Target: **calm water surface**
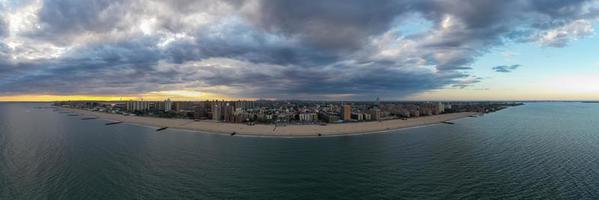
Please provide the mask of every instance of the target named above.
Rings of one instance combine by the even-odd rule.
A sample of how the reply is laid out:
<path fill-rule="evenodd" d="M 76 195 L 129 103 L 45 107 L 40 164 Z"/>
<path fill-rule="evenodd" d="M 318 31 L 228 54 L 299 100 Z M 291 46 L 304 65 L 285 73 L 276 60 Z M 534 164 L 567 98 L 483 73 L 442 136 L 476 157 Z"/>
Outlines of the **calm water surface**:
<path fill-rule="evenodd" d="M 569 103 L 532 103 L 480 117 L 457 120 L 455 125 L 444 124 L 427 127 L 400 130 L 385 134 L 320 138 L 260 138 L 201 134 L 178 130 L 155 132 L 153 128 L 124 124 L 105 126 L 102 120 L 86 120 L 52 111 L 32 108 L 43 104 L 0 103 L 0 199 L 599 199 L 599 104 Z"/>

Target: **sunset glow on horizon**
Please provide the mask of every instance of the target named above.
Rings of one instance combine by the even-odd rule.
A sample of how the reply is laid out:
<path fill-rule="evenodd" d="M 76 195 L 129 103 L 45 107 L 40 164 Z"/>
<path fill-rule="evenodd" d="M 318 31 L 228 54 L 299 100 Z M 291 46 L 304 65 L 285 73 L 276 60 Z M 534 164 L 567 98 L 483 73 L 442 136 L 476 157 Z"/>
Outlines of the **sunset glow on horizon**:
<path fill-rule="evenodd" d="M 190 91 L 161 91 L 159 92 L 153 92 L 131 96 L 105 95 L 101 96 L 87 95 L 48 95 L 50 94 L 28 95 L 0 96 L 0 101 L 9 102 L 42 102 L 65 101 L 80 101 L 84 100 L 103 101 L 123 101 L 136 100 L 159 101 L 170 99 L 174 101 L 192 101 L 215 100 L 255 100 L 253 99 L 245 99 L 225 97 L 213 94 L 201 93 Z"/>

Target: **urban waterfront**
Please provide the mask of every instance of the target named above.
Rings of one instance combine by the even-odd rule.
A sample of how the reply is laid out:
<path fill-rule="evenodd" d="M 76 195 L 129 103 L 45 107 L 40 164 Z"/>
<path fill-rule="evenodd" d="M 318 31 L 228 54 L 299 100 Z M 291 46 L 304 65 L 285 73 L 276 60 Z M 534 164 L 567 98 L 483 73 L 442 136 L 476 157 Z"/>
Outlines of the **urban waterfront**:
<path fill-rule="evenodd" d="M 105 120 L 87 120 L 46 109 L 34 109 L 51 104 L 0 103 L 0 199 L 595 199 L 599 194 L 595 187 L 599 182 L 599 104 L 569 102 L 565 103 L 529 103 L 479 117 L 456 120 L 454 125 L 442 124 L 367 135 L 313 138 L 282 138 L 234 137 L 171 129 L 156 132 L 155 128 L 124 124 L 105 126 Z"/>
<path fill-rule="evenodd" d="M 244 123 L 252 126 L 257 123 L 270 124 L 313 124 L 336 123 L 346 123 L 414 118 L 451 113 L 469 112 L 487 113 L 497 111 L 512 106 L 517 106 L 521 103 L 513 102 L 483 101 L 479 102 L 473 101 L 450 102 L 430 101 L 392 101 L 382 102 L 377 96 L 376 101 L 345 102 L 323 101 L 279 100 L 226 101 L 222 100 L 190 101 L 172 101 L 168 99 L 164 101 L 138 101 L 134 100 L 122 101 L 60 101 L 54 103 L 52 109 L 63 108 L 70 108 L 105 113 L 117 114 L 127 116 L 142 116 L 160 118 L 172 118 L 202 120 L 208 120 L 233 123 Z"/>

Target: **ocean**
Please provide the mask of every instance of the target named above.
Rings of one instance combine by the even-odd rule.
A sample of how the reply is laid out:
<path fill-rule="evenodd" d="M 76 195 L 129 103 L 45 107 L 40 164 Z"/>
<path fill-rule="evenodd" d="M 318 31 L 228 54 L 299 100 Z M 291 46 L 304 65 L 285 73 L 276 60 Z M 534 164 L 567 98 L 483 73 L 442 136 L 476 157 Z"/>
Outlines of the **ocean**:
<path fill-rule="evenodd" d="M 311 138 L 280 138 L 228 136 L 169 129 L 157 133 L 154 128 L 125 124 L 106 126 L 103 120 L 81 120 L 81 116 L 72 116 L 47 109 L 34 109 L 49 104 L 21 103 L 0 103 L 0 199 L 426 199 L 599 199 L 599 104 L 572 103 L 529 103 L 476 118 L 457 119 L 454 125 L 444 124 L 365 135 Z"/>

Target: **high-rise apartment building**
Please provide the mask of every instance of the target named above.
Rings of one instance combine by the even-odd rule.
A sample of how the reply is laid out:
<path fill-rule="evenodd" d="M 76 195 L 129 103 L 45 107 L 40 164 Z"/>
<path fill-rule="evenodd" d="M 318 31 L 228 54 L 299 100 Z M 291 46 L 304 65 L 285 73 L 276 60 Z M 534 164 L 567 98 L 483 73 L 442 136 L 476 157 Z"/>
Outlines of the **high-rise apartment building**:
<path fill-rule="evenodd" d="M 211 108 L 212 114 L 212 120 L 220 121 L 222 117 L 222 106 L 220 102 L 217 101 L 212 103 L 212 110 Z"/>
<path fill-rule="evenodd" d="M 352 110 L 351 105 L 343 105 L 342 114 L 342 120 L 347 121 L 351 120 L 351 114 Z"/>
<path fill-rule="evenodd" d="M 164 103 L 164 111 L 167 112 L 171 111 L 173 107 L 173 102 L 169 99 L 167 99 Z"/>

